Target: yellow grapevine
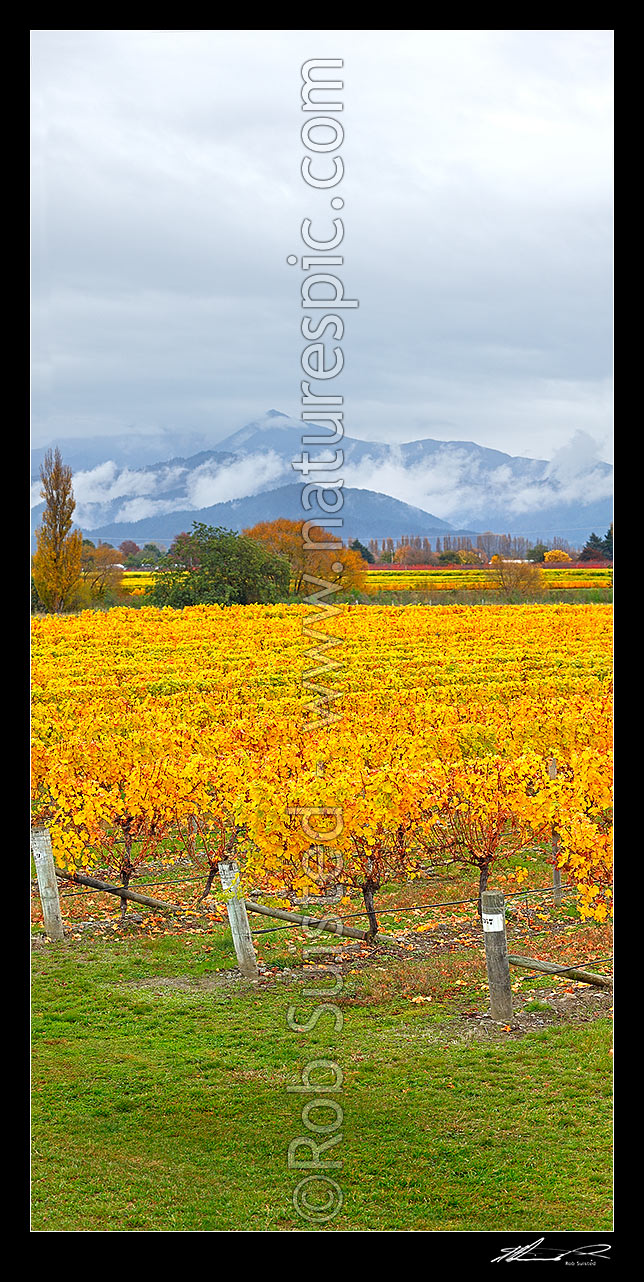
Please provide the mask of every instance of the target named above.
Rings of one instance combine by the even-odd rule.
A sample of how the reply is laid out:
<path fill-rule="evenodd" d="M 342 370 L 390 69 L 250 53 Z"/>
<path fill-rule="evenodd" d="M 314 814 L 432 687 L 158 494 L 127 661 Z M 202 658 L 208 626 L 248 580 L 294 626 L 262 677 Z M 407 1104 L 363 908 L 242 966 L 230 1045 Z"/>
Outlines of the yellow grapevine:
<path fill-rule="evenodd" d="M 301 873 L 309 838 L 294 818 L 304 806 L 323 807 L 330 791 L 343 810 L 344 826 L 335 843 L 342 856 L 344 884 L 359 884 L 367 864 L 385 876 L 414 876 L 431 852 L 477 826 L 494 836 L 496 857 L 501 858 L 511 832 L 517 850 L 559 831 L 559 865 L 578 888 L 581 913 L 600 920 L 610 911 L 611 697 L 611 606 L 605 605 L 446 606 L 438 610 L 415 607 L 345 605 L 327 626 L 340 666 L 321 680 L 338 692 L 339 721 L 313 735 L 306 730 L 311 642 L 302 631 L 309 606 L 197 606 L 181 611 L 148 607 L 35 618 L 33 625 L 33 815 L 51 828 L 57 860 L 71 868 L 108 858 L 116 863 L 174 832 L 188 833 L 195 815 L 216 853 L 223 834 L 236 833 L 245 879 L 278 893 L 320 886 L 332 876 Z M 552 756 L 558 763 L 554 781 L 546 768 Z"/>

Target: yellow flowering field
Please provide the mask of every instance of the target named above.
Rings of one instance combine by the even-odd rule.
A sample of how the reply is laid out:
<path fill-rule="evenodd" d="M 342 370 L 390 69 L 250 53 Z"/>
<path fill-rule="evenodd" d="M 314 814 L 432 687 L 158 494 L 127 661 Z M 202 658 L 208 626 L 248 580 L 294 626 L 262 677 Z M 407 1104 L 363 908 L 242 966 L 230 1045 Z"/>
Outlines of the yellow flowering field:
<path fill-rule="evenodd" d="M 369 568 L 367 572 L 367 593 L 388 591 L 428 591 L 435 592 L 495 590 L 484 569 L 476 566 L 463 566 L 446 569 L 429 569 L 423 570 Z M 570 568 L 559 569 L 543 566 L 542 570 L 544 586 L 547 590 L 568 590 L 613 587 L 613 567 Z M 120 587 L 120 591 L 139 597 L 154 584 L 155 575 L 153 571 L 131 571 L 124 575 Z"/>
<path fill-rule="evenodd" d="M 367 573 L 367 591 L 372 592 L 403 590 L 440 592 L 480 590 L 494 591 L 495 587 L 482 567 L 463 566 L 449 569 L 435 569 L 417 570 L 370 568 Z M 549 590 L 567 590 L 611 587 L 613 580 L 612 567 L 569 568 L 557 569 L 544 566 L 542 570 L 544 589 Z"/>
<path fill-rule="evenodd" d="M 333 883 L 341 864 L 344 885 L 363 885 L 365 872 L 375 881 L 413 877 L 434 858 L 456 858 L 487 872 L 506 856 L 547 842 L 557 830 L 561 872 L 576 885 L 582 915 L 602 921 L 611 910 L 611 606 L 598 604 L 445 607 L 344 605 L 325 618 L 306 604 L 265 606 L 197 606 L 182 610 L 126 607 L 33 619 L 32 661 L 33 817 L 50 828 L 58 863 L 70 869 L 109 864 L 123 870 L 165 836 L 174 836 L 189 850 L 195 827 L 214 858 L 233 847 L 247 883 L 280 893 L 321 890 Z M 557 776 L 552 779 L 547 765 L 555 757 Z"/>

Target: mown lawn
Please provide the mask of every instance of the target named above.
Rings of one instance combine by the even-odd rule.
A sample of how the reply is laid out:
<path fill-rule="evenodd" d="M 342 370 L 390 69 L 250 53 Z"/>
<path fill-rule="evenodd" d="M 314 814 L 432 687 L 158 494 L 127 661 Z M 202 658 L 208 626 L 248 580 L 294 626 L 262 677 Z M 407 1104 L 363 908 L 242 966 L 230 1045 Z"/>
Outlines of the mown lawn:
<path fill-rule="evenodd" d="M 603 1230 L 611 1228 L 611 1027 L 608 1018 L 552 1026 L 511 1038 L 500 1029 L 485 1039 L 464 1040 L 453 1000 L 416 1002 L 384 993 L 380 1000 L 365 1000 L 364 976 L 352 973 L 337 1001 L 344 1022 L 337 1032 L 332 1011 L 311 1022 L 313 1012 L 325 999 L 304 996 L 301 977 L 276 977 L 261 987 L 228 976 L 234 957 L 228 930 L 222 925 L 209 934 L 82 940 L 40 946 L 35 952 L 33 982 L 32 1230 L 37 1231 L 343 1231 Z M 343 1164 L 328 1172 L 342 1191 L 343 1207 L 333 1220 L 319 1225 L 297 1214 L 292 1200 L 295 1187 L 310 1171 L 288 1169 L 287 1148 L 299 1135 L 325 1141 L 304 1126 L 301 1113 L 308 1096 L 287 1090 L 315 1058 L 331 1060 L 342 1069 L 343 1083 L 333 1095 L 341 1109 L 340 1141 L 327 1154 Z M 282 937 L 273 949 L 272 964 L 296 965 Z M 287 1011 L 293 1006 L 292 1021 L 309 1026 L 306 1032 L 288 1028 Z M 329 1114 L 311 1112 L 309 1121 L 328 1125 Z"/>

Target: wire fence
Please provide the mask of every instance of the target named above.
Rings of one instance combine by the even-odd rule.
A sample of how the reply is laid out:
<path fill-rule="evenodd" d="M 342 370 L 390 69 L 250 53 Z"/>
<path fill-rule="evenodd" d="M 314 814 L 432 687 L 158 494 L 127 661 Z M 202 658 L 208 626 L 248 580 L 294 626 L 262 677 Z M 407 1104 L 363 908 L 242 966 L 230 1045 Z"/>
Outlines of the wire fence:
<path fill-rule="evenodd" d="M 478 895 L 463 900 L 431 901 L 422 904 L 387 907 L 378 906 L 378 914 L 380 918 L 397 913 L 403 913 L 445 907 L 458 907 L 470 904 L 478 904 Z M 546 888 L 535 888 L 506 894 L 504 898 L 524 898 L 541 895 L 551 895 L 555 892 L 553 887 Z M 295 928 L 293 924 L 269 928 L 263 928 L 250 932 L 254 935 Z M 340 921 L 349 920 L 362 916 L 369 916 L 365 908 L 354 913 L 337 915 Z M 561 892 L 574 891 L 574 886 L 567 884 L 559 888 Z"/>
<path fill-rule="evenodd" d="M 459 907 L 478 902 L 478 897 L 474 896 L 463 900 L 427 901 L 419 904 L 378 907 L 379 917 L 400 913 L 412 912 L 444 907 Z M 135 881 L 140 888 L 151 888 L 161 885 L 181 885 L 197 881 L 204 882 L 204 873 L 176 878 L 148 878 Z M 552 887 L 543 888 L 539 887 L 505 894 L 506 899 L 527 898 L 533 896 L 550 895 L 554 892 Z M 83 889 L 70 891 L 64 890 L 59 891 L 60 899 L 93 896 L 101 892 L 95 888 L 85 886 Z M 254 935 L 296 928 L 294 924 L 290 923 L 286 925 L 252 931 Z M 338 915 L 340 920 L 350 920 L 363 916 L 368 916 L 366 908 L 351 913 Z M 561 893 L 574 891 L 574 886 L 567 884 L 560 887 Z M 36 896 L 39 892 L 35 881 L 32 885 L 32 895 Z M 265 892 L 255 891 L 260 894 Z"/>
<path fill-rule="evenodd" d="M 400 916 L 415 912 L 466 907 L 479 903 L 478 895 L 456 900 L 431 900 L 413 904 L 385 905 L 379 907 L 378 914 L 381 920 L 395 915 Z M 189 873 L 175 877 L 151 877 L 147 875 L 136 883 L 141 888 L 151 888 L 163 885 L 181 886 L 197 882 L 203 883 L 206 869 L 199 873 Z M 612 965 L 611 957 L 581 959 L 547 972 L 551 977 L 563 976 L 572 971 L 588 966 Z M 505 894 L 505 899 L 525 901 L 531 898 L 552 897 L 555 890 L 554 886 L 525 888 Z M 251 935 L 256 936 L 303 928 L 301 923 L 291 922 L 252 930 Z M 84 887 L 80 890 L 62 890 L 61 899 L 93 896 L 104 892 L 94 887 Z M 365 907 L 350 913 L 330 914 L 341 922 L 369 916 Z M 199 909 L 169 905 L 184 914 L 194 916 L 210 916 L 207 908 Z M 575 886 L 569 883 L 558 887 L 559 893 L 574 893 Z M 523 979 L 544 978 L 544 972 L 535 972 L 522 976 Z M 375 941 L 382 947 L 387 947 L 389 940 L 387 936 Z M 317 918 L 307 914 L 307 921 L 312 925 Z M 38 895 L 37 884 L 31 893 Z M 347 947 L 338 941 L 337 948 Z M 319 920 L 326 920 L 323 915 Z"/>

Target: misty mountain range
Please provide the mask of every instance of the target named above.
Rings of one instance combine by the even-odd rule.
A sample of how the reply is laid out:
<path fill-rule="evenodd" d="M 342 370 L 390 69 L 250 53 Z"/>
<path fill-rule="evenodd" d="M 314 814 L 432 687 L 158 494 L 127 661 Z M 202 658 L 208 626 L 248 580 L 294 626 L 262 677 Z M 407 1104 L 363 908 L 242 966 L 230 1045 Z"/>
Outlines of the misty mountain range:
<path fill-rule="evenodd" d="M 594 441 L 581 431 L 549 461 L 518 457 L 463 441 L 420 440 L 396 445 L 344 437 L 336 446 L 302 445 L 302 435 L 325 437 L 327 429 L 272 410 L 205 450 L 152 462 L 148 460 L 155 447 L 162 452 L 164 439 L 136 436 L 57 441 L 64 461 L 72 467 L 76 503 L 75 524 L 89 537 L 119 544 L 124 538 L 168 544 L 177 533 L 190 529 L 193 521 L 240 530 L 261 520 L 306 519 L 301 503 L 303 481 L 343 478 L 342 538 L 366 540 L 415 535 L 474 534 L 486 530 L 525 536 L 532 540 L 558 538 L 580 547 L 593 529 L 603 535 L 612 520 L 612 466 L 597 458 Z M 46 450 L 40 448 L 32 453 L 32 530 L 40 521 L 38 469 Z M 305 453 L 341 465 L 304 476 L 291 465 Z M 319 515 L 314 503 L 310 516 Z"/>

